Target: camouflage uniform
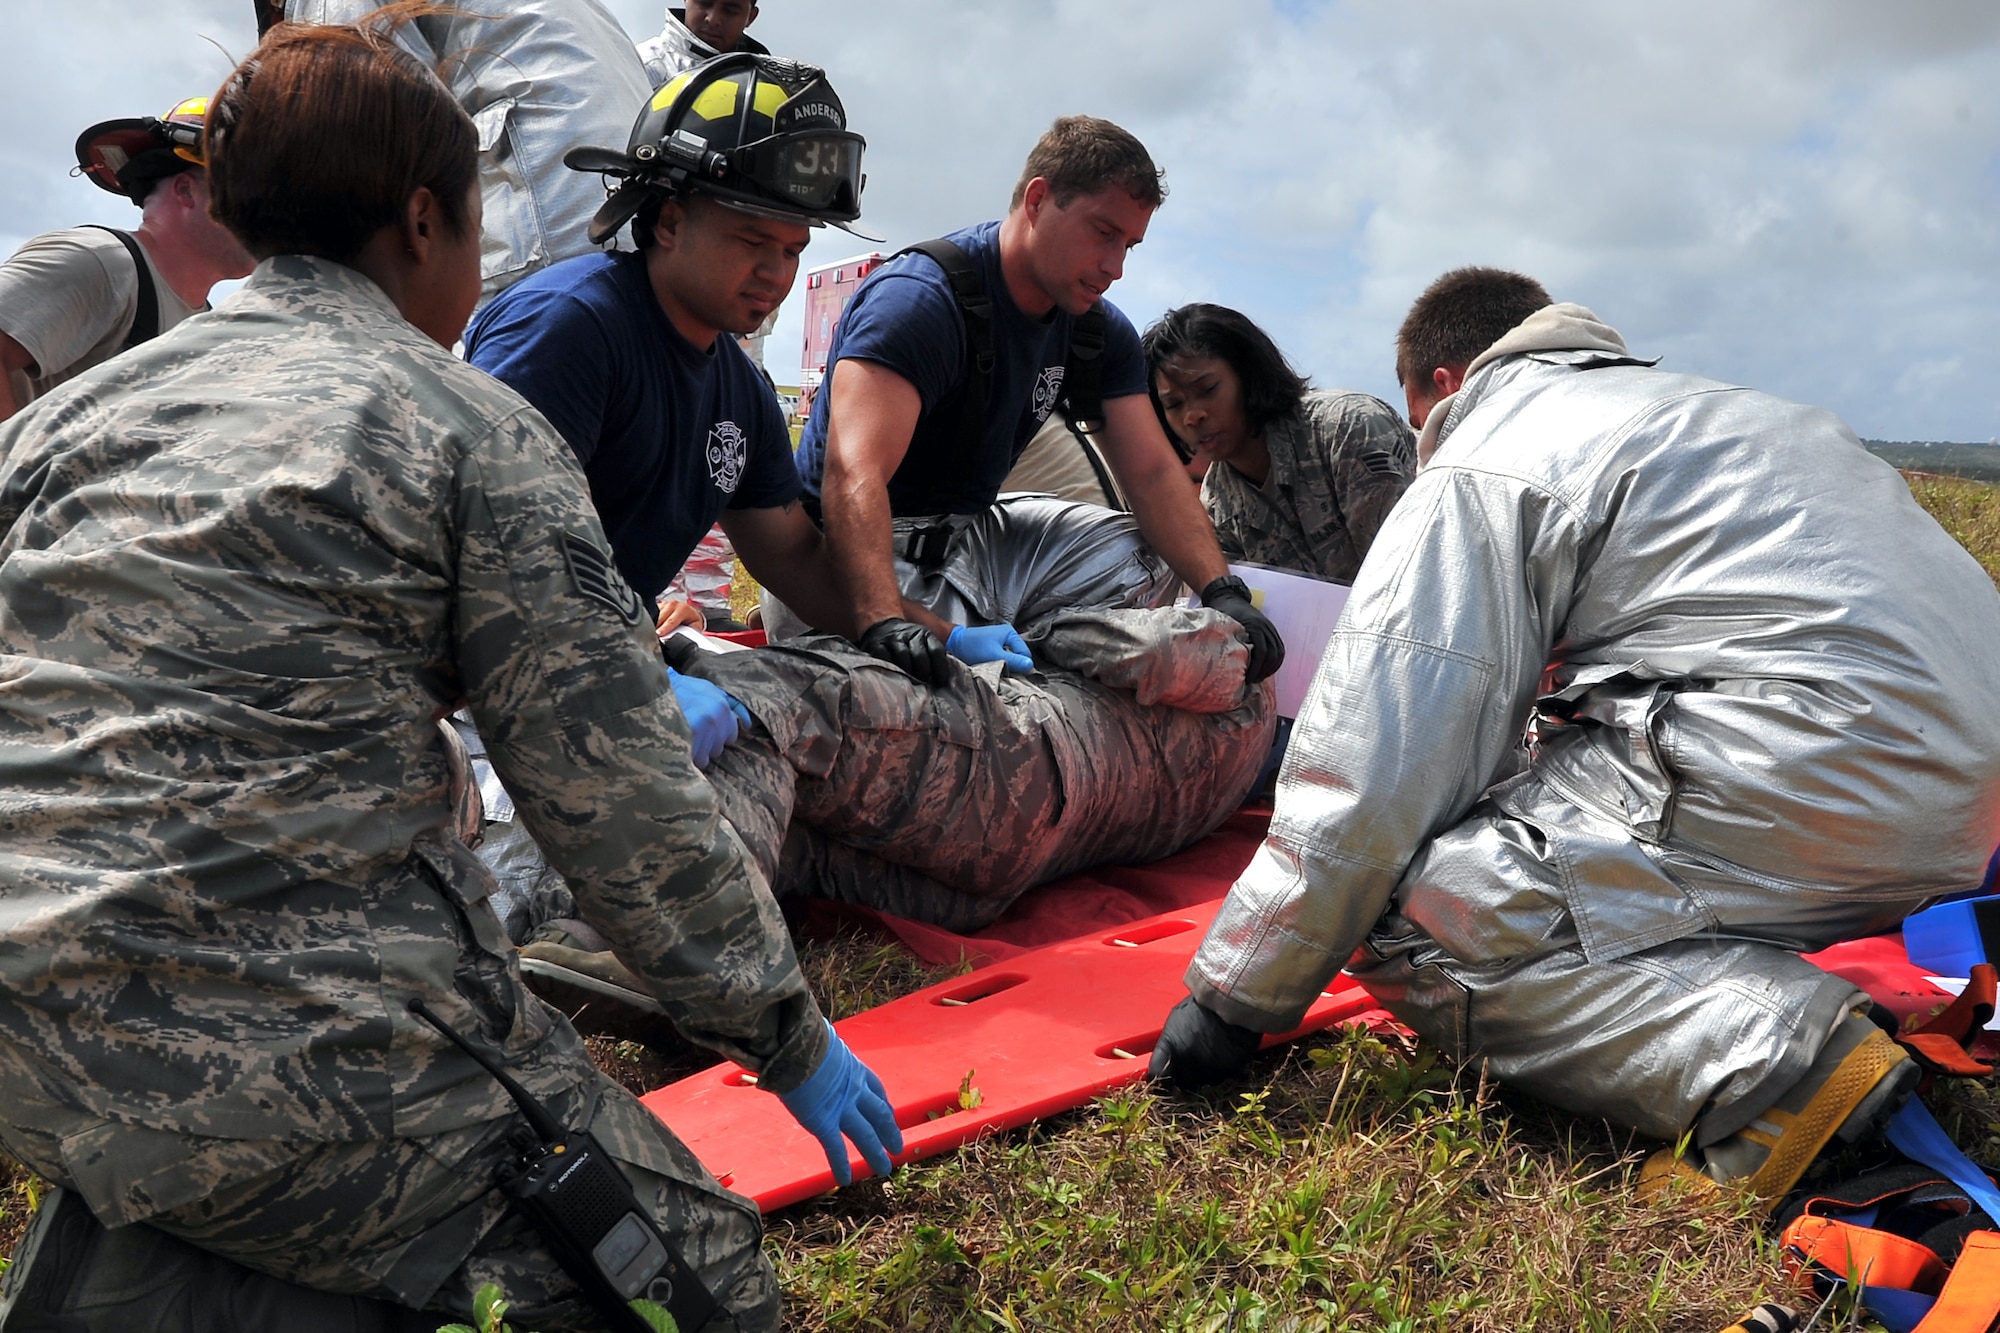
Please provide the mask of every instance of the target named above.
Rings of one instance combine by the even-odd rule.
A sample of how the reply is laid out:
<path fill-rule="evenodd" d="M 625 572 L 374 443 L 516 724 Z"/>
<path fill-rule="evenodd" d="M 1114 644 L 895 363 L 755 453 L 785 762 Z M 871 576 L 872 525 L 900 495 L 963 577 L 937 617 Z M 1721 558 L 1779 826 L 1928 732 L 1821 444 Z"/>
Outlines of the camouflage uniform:
<path fill-rule="evenodd" d="M 1272 468 L 1261 487 L 1225 463 L 1209 467 L 1201 495 L 1226 557 L 1287 569 L 1301 570 L 1328 579 L 1351 583 L 1383 521 L 1415 476 L 1414 436 L 1388 404 L 1361 393 L 1318 390 L 1307 395 L 1299 411 L 1265 429 Z"/>
<path fill-rule="evenodd" d="M 795 1087 L 823 1055 L 825 1036 L 774 903 L 696 771 L 640 599 L 619 580 L 571 453 L 519 396 L 425 340 L 359 273 L 322 260 L 269 259 L 230 303 L 71 383 L 0 428 L 0 908 L 0 1140 L 39 1173 L 78 1190 L 107 1225 L 146 1221 L 247 1265 L 310 1286 L 456 1309 L 479 1278 L 499 1273 L 525 1324 L 551 1329 L 583 1321 L 545 1253 L 504 1215 L 490 1180 L 516 1111 L 493 1080 L 405 1010 L 419 996 L 574 1123 L 588 1119 L 745 1326 L 774 1323 L 777 1296 L 751 1204 L 726 1194 L 638 1103 L 597 1076 L 572 1029 L 528 994 L 486 899 L 492 878 L 450 830 L 447 759 L 434 720 L 464 698 L 527 825 L 574 891 L 583 917 L 609 937 L 689 1036 L 763 1071 L 767 1088 Z"/>
<path fill-rule="evenodd" d="M 1205 609 L 1127 610 L 1059 614 L 1028 637 L 1041 670 L 1030 676 L 1002 675 L 997 663 L 975 668 L 954 662 L 951 684 L 933 691 L 839 638 L 813 638 L 747 653 L 697 654 L 681 668 L 715 682 L 744 703 L 757 722 L 707 769 L 724 812 L 779 893 L 856 902 L 961 931 L 981 928 L 1030 887 L 1094 865 L 1147 862 L 1176 852 L 1212 830 L 1241 802 L 1266 757 L 1275 723 L 1271 688 L 1243 685 L 1248 651 L 1232 619 Z"/>

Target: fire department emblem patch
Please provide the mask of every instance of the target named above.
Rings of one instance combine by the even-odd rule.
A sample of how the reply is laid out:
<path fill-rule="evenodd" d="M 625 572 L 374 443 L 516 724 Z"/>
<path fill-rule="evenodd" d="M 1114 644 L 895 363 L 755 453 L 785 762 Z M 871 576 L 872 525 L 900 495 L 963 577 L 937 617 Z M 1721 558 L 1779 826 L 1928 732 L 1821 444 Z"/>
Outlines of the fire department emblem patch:
<path fill-rule="evenodd" d="M 714 485 L 725 494 L 733 494 L 739 484 L 747 463 L 747 440 L 743 432 L 735 423 L 726 421 L 716 424 L 711 430 L 707 444 L 707 461 L 709 474 Z"/>
<path fill-rule="evenodd" d="M 1035 386 L 1031 406 L 1032 417 L 1038 425 L 1047 419 L 1059 401 L 1066 372 L 1066 365 L 1045 367 Z"/>

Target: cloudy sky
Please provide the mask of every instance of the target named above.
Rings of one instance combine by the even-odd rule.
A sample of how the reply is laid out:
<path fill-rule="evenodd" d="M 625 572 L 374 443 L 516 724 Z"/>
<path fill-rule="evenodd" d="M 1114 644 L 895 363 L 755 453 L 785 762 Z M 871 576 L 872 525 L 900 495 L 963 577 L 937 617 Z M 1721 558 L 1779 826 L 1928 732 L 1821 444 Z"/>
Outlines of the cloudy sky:
<path fill-rule="evenodd" d="M 1496 6 L 1471 0 L 767 0 L 754 32 L 776 50 L 825 64 L 869 146 L 865 219 L 895 246 L 1002 212 L 1022 156 L 1054 115 L 1083 111 L 1116 119 L 1144 139 L 1167 172 L 1172 195 L 1112 296 L 1141 327 L 1172 304 L 1206 298 L 1245 309 L 1320 383 L 1396 397 L 1390 341 L 1412 297 L 1441 270 L 1465 263 L 1497 263 L 1534 273 L 1561 299 L 1582 301 L 1667 365 L 1834 407 L 1867 437 L 1989 440 L 2000 426 L 2000 7 L 1989 0 L 1686 0 L 1674 5 Z M 251 0 L 0 0 L 0 112 L 12 131 L 0 145 L 0 248 L 50 226 L 137 220 L 131 207 L 67 175 L 75 134 L 97 118 L 160 111 L 182 96 L 211 90 L 253 40 Z M 788 304 L 768 359 L 781 381 L 797 356 L 801 301 Z M 659 8 L 639 0 L 606 0 L 635 38 L 657 30 Z M 808 264 L 840 259 L 860 247 L 831 230 L 811 245 Z"/>

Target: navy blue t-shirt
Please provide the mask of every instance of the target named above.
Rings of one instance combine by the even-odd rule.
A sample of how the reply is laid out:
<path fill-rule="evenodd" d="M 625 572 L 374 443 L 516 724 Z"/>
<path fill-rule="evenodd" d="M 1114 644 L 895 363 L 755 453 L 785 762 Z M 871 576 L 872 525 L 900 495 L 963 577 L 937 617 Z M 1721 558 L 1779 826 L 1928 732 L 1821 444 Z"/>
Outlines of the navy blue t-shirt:
<path fill-rule="evenodd" d="M 956 438 L 969 359 L 962 313 L 944 271 L 926 255 L 906 254 L 869 273 L 842 312 L 829 353 L 827 380 L 815 397 L 797 456 L 799 473 L 809 494 L 819 496 L 833 380 L 842 359 L 869 361 L 894 371 L 917 388 L 923 408 L 907 454 L 887 486 L 892 513 L 899 516 L 976 512 L 991 504 L 1016 459 L 1059 401 L 1075 318 L 1058 308 L 1044 320 L 1028 317 L 1012 300 L 1000 271 L 999 224 L 996 220 L 948 236 L 979 265 L 993 308 L 992 327 L 995 361 L 989 392 L 985 432 L 975 449 Z M 1106 301 L 1107 329 L 1100 391 L 1105 400 L 1145 393 L 1145 370 L 1137 334 L 1129 319 Z"/>
<path fill-rule="evenodd" d="M 481 311 L 466 335 L 466 359 L 523 394 L 560 432 L 581 463 L 620 572 L 633 589 L 649 599 L 663 591 L 724 508 L 777 508 L 797 498 L 800 489 L 783 414 L 768 383 L 731 336 L 719 335 L 711 352 L 700 352 L 673 327 L 652 292 L 642 252 L 584 255 L 551 266 L 506 289 Z"/>

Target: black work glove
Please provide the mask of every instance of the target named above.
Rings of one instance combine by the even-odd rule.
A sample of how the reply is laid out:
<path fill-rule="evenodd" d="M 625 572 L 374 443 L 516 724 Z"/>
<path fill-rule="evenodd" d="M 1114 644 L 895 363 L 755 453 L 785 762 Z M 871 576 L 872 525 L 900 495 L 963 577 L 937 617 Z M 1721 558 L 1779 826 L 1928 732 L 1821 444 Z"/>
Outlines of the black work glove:
<path fill-rule="evenodd" d="M 1257 683 L 1275 673 L 1284 662 L 1285 648 L 1276 626 L 1253 605 L 1249 589 L 1240 578 L 1227 574 L 1211 582 L 1200 594 L 1202 604 L 1232 617 L 1243 627 L 1249 642 L 1250 653 L 1247 671 L 1247 683 Z"/>
<path fill-rule="evenodd" d="M 1189 996 L 1172 1009 L 1149 1062 L 1148 1075 L 1152 1080 L 1166 1079 L 1189 1092 L 1236 1075 L 1259 1050 L 1263 1034 L 1225 1021 Z"/>
<path fill-rule="evenodd" d="M 909 620 L 891 617 L 869 626 L 858 639 L 858 645 L 864 652 L 898 667 L 922 684 L 935 687 L 944 683 L 948 677 L 948 655 L 944 644 L 927 628 Z"/>

